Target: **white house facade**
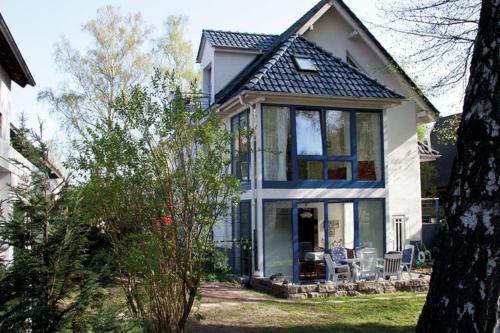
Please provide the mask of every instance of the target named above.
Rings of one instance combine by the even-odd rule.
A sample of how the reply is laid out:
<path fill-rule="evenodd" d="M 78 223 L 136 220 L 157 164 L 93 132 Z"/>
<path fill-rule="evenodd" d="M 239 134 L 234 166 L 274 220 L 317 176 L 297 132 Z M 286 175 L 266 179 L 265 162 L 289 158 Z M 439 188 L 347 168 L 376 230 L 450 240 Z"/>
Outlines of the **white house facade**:
<path fill-rule="evenodd" d="M 216 108 L 227 126 L 237 135 L 243 127 L 251 129 L 251 136 L 239 134 L 232 147 L 232 172 L 243 181 L 245 191 L 228 221 L 221 222 L 214 232 L 215 240 L 230 240 L 231 263 L 235 272 L 244 275 L 270 276 L 279 272 L 295 283 L 307 280 L 302 260 L 305 253 L 325 252 L 335 245 L 351 249 L 366 247 L 376 248 L 380 256 L 391 250 L 401 250 L 408 242 L 421 240 L 420 158 L 416 130 L 417 125 L 434 121 L 439 113 L 368 30 L 341 0 L 322 0 L 279 36 L 208 30 L 203 31 L 197 59 L 203 70 L 203 90 L 210 100 L 210 108 Z M 315 280 L 324 278 L 324 273 L 316 272 Z"/>
<path fill-rule="evenodd" d="M 35 82 L 13 38 L 3 18 L 0 13 L 0 200 L 2 200 L 2 214 L 5 219 L 11 213 L 11 207 L 4 200 L 8 198 L 9 186 L 16 186 L 22 176 L 26 174 L 26 170 L 18 165 L 22 164 L 31 168 L 35 168 L 28 160 L 12 147 L 10 142 L 12 117 L 10 96 L 12 87 L 14 82 L 22 87 L 29 85 L 34 86 Z M 0 258 L 9 261 L 12 257 L 12 253 L 11 249 L 0 249 Z"/>

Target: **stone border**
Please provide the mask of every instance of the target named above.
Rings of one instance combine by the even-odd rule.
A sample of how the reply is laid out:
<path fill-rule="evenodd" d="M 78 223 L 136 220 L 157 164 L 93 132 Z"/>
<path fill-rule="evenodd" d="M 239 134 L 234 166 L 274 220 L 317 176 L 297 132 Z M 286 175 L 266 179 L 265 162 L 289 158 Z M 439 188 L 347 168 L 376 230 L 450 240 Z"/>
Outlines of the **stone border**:
<path fill-rule="evenodd" d="M 419 292 L 428 291 L 429 287 L 429 281 L 425 279 L 395 280 L 383 281 L 363 281 L 351 283 L 326 283 L 299 285 L 295 284 L 284 284 L 281 282 L 273 282 L 268 278 L 252 277 L 250 284 L 254 289 L 271 295 L 278 298 L 287 299 L 302 299 L 326 296 L 357 296 L 363 294 L 377 294 L 399 292 Z"/>

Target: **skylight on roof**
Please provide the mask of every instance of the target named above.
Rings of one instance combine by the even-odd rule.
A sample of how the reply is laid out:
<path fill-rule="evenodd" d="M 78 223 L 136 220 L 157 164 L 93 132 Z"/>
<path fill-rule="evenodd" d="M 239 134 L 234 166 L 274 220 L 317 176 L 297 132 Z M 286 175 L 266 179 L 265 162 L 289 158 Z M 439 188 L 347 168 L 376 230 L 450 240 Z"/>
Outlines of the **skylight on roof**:
<path fill-rule="evenodd" d="M 295 56 L 293 57 L 295 64 L 296 68 L 301 71 L 316 71 L 318 70 L 314 62 L 311 58 L 303 56 Z"/>

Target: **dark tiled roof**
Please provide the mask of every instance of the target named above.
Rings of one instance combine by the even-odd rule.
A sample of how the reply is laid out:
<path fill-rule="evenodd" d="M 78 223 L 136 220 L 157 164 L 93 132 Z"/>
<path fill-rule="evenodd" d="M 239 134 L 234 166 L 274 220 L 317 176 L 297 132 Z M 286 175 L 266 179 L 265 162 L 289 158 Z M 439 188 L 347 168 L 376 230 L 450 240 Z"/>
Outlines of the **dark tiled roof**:
<path fill-rule="evenodd" d="M 285 93 L 291 93 L 346 97 L 385 98 L 403 98 L 403 97 L 382 85 L 375 80 L 339 59 L 315 44 L 297 35 L 292 35 L 275 51 L 269 59 L 260 65 L 246 81 L 241 84 L 237 92 L 244 90 Z M 296 69 L 293 58 L 296 55 L 306 56 L 312 59 L 318 70 L 317 72 L 301 72 Z"/>
<path fill-rule="evenodd" d="M 439 152 L 438 151 L 431 148 L 427 145 L 424 143 L 420 141 L 418 141 L 418 148 L 419 154 L 423 155 L 434 156 L 438 157 L 441 156 Z"/>
<path fill-rule="evenodd" d="M 294 23 L 289 28 L 276 38 L 265 52 L 261 55 L 257 56 L 255 60 L 248 65 L 215 96 L 215 104 L 222 104 L 237 93 L 241 89 L 241 85 L 249 79 L 261 65 L 268 61 L 281 46 L 281 44 L 287 40 L 294 34 L 326 4 L 331 0 L 321 0 L 312 8 Z"/>
<path fill-rule="evenodd" d="M 223 31 L 207 30 L 203 30 L 203 35 L 207 40 L 213 47 L 247 48 L 248 49 L 258 49 L 265 50 L 269 48 L 278 35 L 274 35 L 250 33 Z"/>

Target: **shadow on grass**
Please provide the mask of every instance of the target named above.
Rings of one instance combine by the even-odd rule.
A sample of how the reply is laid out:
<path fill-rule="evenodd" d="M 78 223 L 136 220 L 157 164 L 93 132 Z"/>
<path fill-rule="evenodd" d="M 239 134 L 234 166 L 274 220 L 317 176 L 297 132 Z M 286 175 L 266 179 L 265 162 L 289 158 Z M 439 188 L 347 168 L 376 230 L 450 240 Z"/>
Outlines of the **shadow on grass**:
<path fill-rule="evenodd" d="M 281 328 L 277 327 L 259 327 L 257 322 L 255 326 L 235 325 L 229 325 L 205 324 L 202 322 L 197 322 L 191 321 L 188 327 L 188 332 L 191 333 L 245 333 L 290 333 L 303 333 L 358 333 L 413 333 L 415 330 L 415 326 L 399 326 L 387 325 L 376 323 L 362 323 L 358 324 L 336 323 L 325 325 L 290 326 Z"/>

